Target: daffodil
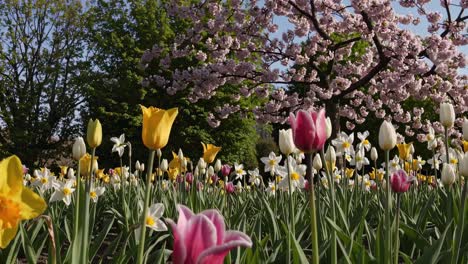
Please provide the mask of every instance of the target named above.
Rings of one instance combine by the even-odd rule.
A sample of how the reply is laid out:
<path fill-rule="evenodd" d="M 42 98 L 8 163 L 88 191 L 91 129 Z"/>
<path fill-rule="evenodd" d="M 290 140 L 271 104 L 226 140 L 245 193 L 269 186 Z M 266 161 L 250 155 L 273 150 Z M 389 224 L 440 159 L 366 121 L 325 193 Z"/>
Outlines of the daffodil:
<path fill-rule="evenodd" d="M 51 189 L 58 186 L 58 183 L 56 177 L 49 172 L 51 171 L 46 168 L 42 169 L 44 170 L 38 171 L 40 170 L 35 170 L 34 173 L 35 179 L 31 186 L 34 186 L 39 187 L 40 192 L 43 193 L 43 192 Z"/>
<path fill-rule="evenodd" d="M 64 182 L 58 182 L 58 186 L 55 187 L 55 190 L 50 199 L 49 202 L 53 202 L 61 200 L 68 206 L 71 202 L 71 197 L 72 193 L 76 190 L 72 187 L 75 181 L 71 180 L 67 180 L 64 184 Z"/>
<path fill-rule="evenodd" d="M 258 168 L 253 169 L 255 170 L 249 170 L 248 172 L 250 177 L 249 178 L 249 183 L 251 184 L 255 184 L 256 186 L 260 185 L 261 181 L 261 176 L 260 176 Z"/>
<path fill-rule="evenodd" d="M 105 191 L 105 187 L 95 187 L 94 184 L 92 184 L 90 190 L 90 197 L 94 203 L 97 203 L 99 196 L 103 195 Z"/>
<path fill-rule="evenodd" d="M 441 160 L 439 158 L 439 154 L 434 154 L 436 155 L 432 158 L 427 160 L 427 163 L 430 164 L 432 169 L 437 169 L 438 171 L 441 163 Z"/>
<path fill-rule="evenodd" d="M 301 164 L 297 164 L 295 160 L 290 156 L 289 157 L 288 161 L 289 171 L 289 176 L 291 183 L 291 192 L 293 192 L 297 189 L 302 189 L 305 185 L 305 181 L 304 176 L 306 172 L 306 166 Z M 285 177 L 278 183 L 278 187 L 283 190 L 288 190 L 289 188 L 289 182 L 288 175 L 287 173 Z"/>
<path fill-rule="evenodd" d="M 203 158 L 206 163 L 212 163 L 216 157 L 217 153 L 221 150 L 221 147 L 218 147 L 212 144 L 204 144 L 202 141 L 201 143 L 203 147 Z"/>
<path fill-rule="evenodd" d="M 23 170 L 21 162 L 17 156 L 10 156 L 0 162 L 0 248 L 2 249 L 7 247 L 11 240 L 15 237 L 21 220 L 26 220 L 34 218 L 40 215 L 46 208 L 46 203 L 41 197 L 28 188 L 23 186 Z"/>
<path fill-rule="evenodd" d="M 363 148 L 367 151 L 369 151 L 371 149 L 371 145 L 368 139 L 367 138 L 369 135 L 369 131 L 366 131 L 362 133 L 358 132 L 357 135 L 358 139 L 360 139 L 360 143 L 358 143 L 358 148 Z"/>
<path fill-rule="evenodd" d="M 244 168 L 243 164 L 240 164 L 234 163 L 234 174 L 236 175 L 235 179 L 242 179 L 246 173 L 244 169 Z"/>
<path fill-rule="evenodd" d="M 163 216 L 164 210 L 164 204 L 160 203 L 158 203 L 150 206 L 147 214 L 145 220 L 146 227 L 148 227 L 154 230 L 155 231 L 166 231 L 167 227 L 164 222 L 159 219 Z"/>
<path fill-rule="evenodd" d="M 361 170 L 363 166 L 367 165 L 371 164 L 370 163 L 367 157 L 365 157 L 365 153 L 363 149 L 359 149 L 359 150 L 355 152 L 353 157 L 351 161 L 350 160 L 350 165 L 351 165 L 355 166 L 357 170 Z"/>
<path fill-rule="evenodd" d="M 354 133 L 352 133 L 348 136 L 345 132 L 341 132 L 338 137 L 337 139 L 332 140 L 332 146 L 333 144 L 336 148 L 336 154 L 339 155 L 349 154 L 353 152 L 354 149 L 352 143 L 353 145 L 354 137 Z"/>
<path fill-rule="evenodd" d="M 119 138 L 115 137 L 111 137 L 110 141 L 114 142 L 113 149 L 112 147 L 112 152 L 117 152 L 120 157 L 122 157 L 124 152 L 124 150 L 127 145 L 125 142 L 125 134 L 121 134 Z"/>
<path fill-rule="evenodd" d="M 282 156 L 280 155 L 279 154 L 278 158 L 274 152 L 270 152 L 269 156 L 260 158 L 260 159 L 264 164 L 264 171 L 267 172 L 271 172 L 271 173 L 273 176 L 276 172 L 280 162 L 281 162 Z"/>
<path fill-rule="evenodd" d="M 143 115 L 143 119 L 142 138 L 144 145 L 148 148 L 152 150 L 162 149 L 167 145 L 172 126 L 175 119 L 178 113 L 178 109 L 174 108 L 167 110 L 165 110 L 153 107 L 146 107 L 140 104 Z"/>

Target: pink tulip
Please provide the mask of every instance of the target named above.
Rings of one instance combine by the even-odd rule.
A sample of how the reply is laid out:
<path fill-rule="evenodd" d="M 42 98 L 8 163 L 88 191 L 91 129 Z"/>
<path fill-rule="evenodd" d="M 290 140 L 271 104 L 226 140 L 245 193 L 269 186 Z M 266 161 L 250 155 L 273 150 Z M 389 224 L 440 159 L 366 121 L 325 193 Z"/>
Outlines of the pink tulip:
<path fill-rule="evenodd" d="M 308 153 L 324 149 L 323 148 L 327 137 L 326 125 L 325 110 L 321 109 L 319 112 L 300 110 L 297 112 L 296 116 L 292 113 L 290 113 L 289 120 L 293 133 L 293 137 L 294 143 L 298 149 L 304 152 Z"/>
<path fill-rule="evenodd" d="M 236 192 L 235 191 L 235 187 L 233 183 L 232 182 L 228 182 L 227 184 L 226 182 L 225 189 L 228 194 Z"/>
<path fill-rule="evenodd" d="M 231 169 L 232 168 L 228 165 L 223 165 L 221 169 L 222 174 L 224 177 L 229 176 Z"/>
<path fill-rule="evenodd" d="M 397 193 L 403 193 L 407 191 L 411 185 L 412 181 L 416 178 L 412 176 L 410 178 L 405 171 L 401 169 L 392 174 L 392 175 L 390 179 L 390 182 L 392 190 Z"/>
<path fill-rule="evenodd" d="M 174 247 L 172 257 L 173 264 L 190 264 L 198 263 L 205 264 L 209 263 L 212 264 L 223 263 L 225 257 L 229 251 L 239 246 L 248 247 L 252 247 L 252 240 L 245 234 L 238 231 L 226 231 L 223 216 L 216 210 L 206 210 L 198 214 L 194 215 L 190 209 L 182 205 L 178 205 L 179 218 L 176 225 L 170 218 L 165 220 L 171 225 L 174 238 Z"/>
<path fill-rule="evenodd" d="M 186 173 L 185 177 L 187 182 L 190 184 L 192 183 L 194 178 L 192 173 L 188 172 L 189 173 Z"/>

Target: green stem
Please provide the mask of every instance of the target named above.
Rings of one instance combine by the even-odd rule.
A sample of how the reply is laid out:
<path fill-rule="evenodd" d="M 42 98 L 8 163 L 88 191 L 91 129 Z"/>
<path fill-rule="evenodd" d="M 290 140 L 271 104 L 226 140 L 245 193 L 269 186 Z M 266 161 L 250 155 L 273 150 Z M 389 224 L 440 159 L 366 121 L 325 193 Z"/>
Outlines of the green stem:
<path fill-rule="evenodd" d="M 330 167 L 328 167 L 323 149 L 321 151 L 321 158 L 323 162 L 324 165 L 325 163 L 325 168 L 328 179 L 329 185 L 329 189 L 331 200 L 331 209 L 332 219 L 335 224 L 336 222 L 336 217 L 335 200 L 334 179 L 333 179 L 331 170 L 332 168 L 332 164 L 330 161 Z M 336 231 L 333 227 L 331 233 L 331 262 L 332 264 L 336 264 L 337 262 L 337 244 L 336 242 L 337 238 Z M 355 184 L 357 184 L 357 180 L 355 180 Z M 344 160 L 343 163 L 344 165 Z"/>
<path fill-rule="evenodd" d="M 89 169 L 89 173 L 86 178 L 85 181 L 84 205 L 84 210 L 83 214 L 82 223 L 84 226 L 82 243 L 81 252 L 81 256 L 82 260 L 81 263 L 88 263 L 89 257 L 90 234 L 89 221 L 90 213 L 89 209 L 90 205 L 90 188 L 92 180 L 93 168 L 96 148 L 93 148 L 90 163 Z"/>
<path fill-rule="evenodd" d="M 311 225 L 312 245 L 312 264 L 319 264 L 318 234 L 316 217 L 315 198 L 312 163 L 313 155 L 312 153 L 306 153 L 305 155 L 307 168 L 306 173 L 306 177 L 310 182 L 310 198 L 311 220 Z"/>
<path fill-rule="evenodd" d="M 287 170 L 288 184 L 289 190 L 288 188 L 289 194 L 289 215 L 290 227 L 292 235 L 295 237 L 295 226 L 294 228 L 295 223 L 295 219 L 293 207 L 292 192 L 291 176 L 289 160 L 289 155 L 286 155 L 286 162 Z M 289 235 L 288 243 L 290 244 L 288 245 L 289 249 L 291 249 L 291 237 Z M 292 250 L 288 250 L 288 264 L 290 261 L 291 251 Z"/>
<path fill-rule="evenodd" d="M 385 217 L 385 223 L 386 229 L 385 227 L 386 240 L 385 238 L 386 244 L 386 254 L 385 260 L 387 263 L 391 263 L 392 250 L 391 247 L 392 243 L 391 230 L 391 220 L 390 216 L 391 206 L 391 197 L 389 173 L 389 150 L 385 150 L 385 164 L 386 168 L 385 172 L 386 186 L 386 196 Z"/>
<path fill-rule="evenodd" d="M 399 254 L 399 245 L 400 247 L 399 238 L 399 234 L 400 210 L 401 194 L 397 194 L 396 209 L 396 225 L 395 236 L 394 261 L 395 264 L 398 264 Z"/>
<path fill-rule="evenodd" d="M 453 255 L 452 254 L 452 259 L 451 263 L 454 264 L 458 263 L 459 256 L 464 226 L 465 218 L 465 208 L 466 198 L 468 190 L 468 185 L 467 178 L 465 175 L 465 182 L 461 198 L 461 206 L 459 212 L 459 223 L 455 230 L 457 230 L 455 240 L 455 251 Z"/>
<path fill-rule="evenodd" d="M 146 187 L 145 198 L 144 203 L 143 212 L 141 216 L 140 228 L 140 241 L 138 246 L 138 250 L 137 263 L 139 264 L 143 264 L 144 249 L 146 230 L 146 214 L 147 216 L 149 202 L 151 186 L 151 176 L 153 169 L 153 164 L 155 152 L 155 150 L 150 150 L 149 155 L 147 172 Z"/>
<path fill-rule="evenodd" d="M 72 263 L 77 263 L 79 252 L 79 248 L 81 244 L 81 243 L 78 238 L 79 234 L 80 218 L 80 195 L 82 191 L 81 189 L 80 162 L 78 161 L 77 169 L 76 182 L 75 200 L 74 217 L 74 233 L 72 245 Z"/>

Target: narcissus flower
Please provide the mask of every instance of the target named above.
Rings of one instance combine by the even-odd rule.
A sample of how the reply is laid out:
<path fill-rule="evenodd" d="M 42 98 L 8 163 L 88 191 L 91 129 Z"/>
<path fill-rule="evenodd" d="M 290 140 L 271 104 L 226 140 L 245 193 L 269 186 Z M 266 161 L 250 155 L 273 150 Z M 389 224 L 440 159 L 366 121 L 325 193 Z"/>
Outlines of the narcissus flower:
<path fill-rule="evenodd" d="M 146 226 L 154 230 L 155 231 L 166 231 L 167 227 L 164 222 L 159 219 L 163 216 L 164 210 L 164 204 L 160 203 L 150 205 L 147 215 L 145 219 Z"/>
<path fill-rule="evenodd" d="M 223 216 L 216 210 L 206 210 L 196 215 L 188 208 L 182 205 L 178 205 L 179 218 L 177 224 L 169 218 L 165 220 L 171 225 L 174 238 L 174 247 L 172 255 L 172 260 L 174 264 L 204 263 L 219 264 L 223 263 L 225 257 L 231 250 L 240 246 L 245 247 L 252 247 L 252 240 L 244 233 L 237 231 L 226 231 Z"/>
<path fill-rule="evenodd" d="M 148 148 L 152 150 L 162 149 L 167 145 L 172 126 L 175 119 L 178 113 L 178 109 L 174 108 L 167 110 L 165 110 L 153 107 L 148 108 L 140 104 L 143 115 L 143 119 L 142 138 L 144 145 Z"/>
<path fill-rule="evenodd" d="M 71 198 L 72 194 L 75 190 L 73 186 L 75 182 L 74 180 L 68 180 L 64 183 L 65 182 L 58 182 L 58 186 L 54 188 L 56 189 L 55 190 L 50 199 L 49 202 L 53 202 L 61 200 L 68 206 L 71 202 Z"/>
<path fill-rule="evenodd" d="M 28 188 L 23 186 L 23 170 L 21 162 L 17 156 L 10 156 L 0 162 L 0 248 L 2 249 L 7 247 L 10 242 L 16 235 L 20 221 L 34 218 L 40 215 L 46 208 L 46 203 L 41 197 Z"/>
<path fill-rule="evenodd" d="M 213 162 L 217 154 L 221 149 L 221 147 L 218 147 L 212 144 L 204 144 L 202 141 L 201 143 L 203 147 L 203 158 L 206 163 L 208 163 L 208 164 Z"/>
<path fill-rule="evenodd" d="M 112 152 L 117 152 L 120 157 L 122 157 L 124 152 L 124 150 L 127 145 L 125 142 L 125 134 L 121 134 L 119 138 L 115 137 L 111 137 L 110 141 L 114 142 L 113 149 L 112 147 Z"/>

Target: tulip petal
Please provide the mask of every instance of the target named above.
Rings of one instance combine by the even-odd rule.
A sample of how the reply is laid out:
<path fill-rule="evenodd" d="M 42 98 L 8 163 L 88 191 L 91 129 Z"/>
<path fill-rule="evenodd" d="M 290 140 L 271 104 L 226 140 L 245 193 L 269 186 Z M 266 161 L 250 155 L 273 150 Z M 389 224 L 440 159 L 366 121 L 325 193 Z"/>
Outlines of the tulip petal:
<path fill-rule="evenodd" d="M 193 212 L 187 207 L 183 205 L 178 205 L 177 208 L 178 208 L 179 216 L 178 220 L 177 225 L 180 229 L 185 229 L 186 226 L 188 221 L 190 220 L 190 218 L 194 216 Z"/>
<path fill-rule="evenodd" d="M 227 231 L 224 238 L 223 244 L 210 248 L 202 253 L 198 258 L 197 263 L 208 264 L 217 263 L 222 264 L 225 257 L 229 251 L 237 247 L 241 246 L 246 247 L 252 247 L 252 242 L 250 238 L 242 232 L 234 231 Z"/>
<path fill-rule="evenodd" d="M 171 219 L 165 219 L 168 224 L 170 225 L 174 236 L 172 260 L 174 264 L 181 264 L 185 263 L 185 261 L 187 254 L 187 249 L 185 244 L 184 243 L 183 233 L 181 233 L 177 227 L 176 223 Z M 179 229 L 183 232 L 186 230 Z"/>
<path fill-rule="evenodd" d="M 321 109 L 318 114 L 316 119 L 315 126 L 316 132 L 315 149 L 317 150 L 321 150 L 326 142 L 327 136 L 326 122 L 325 111 L 324 109 Z"/>
<path fill-rule="evenodd" d="M 183 235 L 183 240 L 185 245 L 191 245 L 187 252 L 187 257 L 192 260 L 196 260 L 204 251 L 216 245 L 217 236 L 216 232 L 216 228 L 214 225 L 205 215 L 200 214 L 192 217 L 188 222 L 185 231 Z"/>
<path fill-rule="evenodd" d="M 206 210 L 200 213 L 206 216 L 214 225 L 216 229 L 217 239 L 217 240 L 216 244 L 220 244 L 224 242 L 223 241 L 225 230 L 225 225 L 223 216 L 216 210 L 211 209 L 213 210 Z"/>
<path fill-rule="evenodd" d="M 313 150 L 313 146 L 312 144 L 315 139 L 315 124 L 313 121 L 312 117 L 308 111 L 301 110 L 297 113 L 295 127 L 293 130 L 293 137 L 296 147 L 305 152 L 309 152 Z"/>
<path fill-rule="evenodd" d="M 22 179 L 23 171 L 22 165 L 20 159 L 14 155 L 4 159 L 0 163 L 0 193 L 8 194 L 16 196 L 20 193 L 20 191 L 23 187 L 23 183 Z"/>

